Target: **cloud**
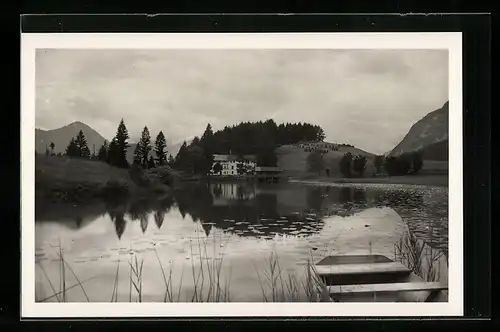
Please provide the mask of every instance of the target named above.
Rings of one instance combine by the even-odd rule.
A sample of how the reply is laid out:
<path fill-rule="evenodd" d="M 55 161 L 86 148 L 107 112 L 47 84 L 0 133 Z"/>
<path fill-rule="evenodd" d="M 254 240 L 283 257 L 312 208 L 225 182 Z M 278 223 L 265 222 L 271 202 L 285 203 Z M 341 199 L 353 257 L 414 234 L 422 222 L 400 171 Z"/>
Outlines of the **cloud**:
<path fill-rule="evenodd" d="M 36 126 L 48 129 L 58 128 L 73 121 L 83 121 L 108 138 L 113 136 L 119 121 L 123 117 L 132 137 L 138 137 L 146 124 L 154 136 L 161 129 L 172 143 L 201 134 L 209 121 L 215 129 L 243 121 L 253 121 L 271 118 L 278 122 L 309 122 L 323 126 L 329 141 L 350 143 L 372 152 L 379 153 L 389 150 L 401 140 L 413 123 L 448 100 L 448 52 L 438 50 L 114 50 L 83 50 L 53 49 L 36 51 Z"/>

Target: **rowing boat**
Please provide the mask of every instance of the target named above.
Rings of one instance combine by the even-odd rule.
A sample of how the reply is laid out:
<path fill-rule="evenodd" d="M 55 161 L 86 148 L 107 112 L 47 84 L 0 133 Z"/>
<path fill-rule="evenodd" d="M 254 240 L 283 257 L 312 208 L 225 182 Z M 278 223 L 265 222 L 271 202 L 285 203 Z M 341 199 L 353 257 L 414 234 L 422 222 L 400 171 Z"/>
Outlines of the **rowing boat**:
<path fill-rule="evenodd" d="M 326 285 L 331 298 L 337 302 L 448 302 L 448 286 L 439 282 L 427 282 L 400 262 L 394 261 L 383 255 L 338 255 L 336 256 L 327 256 L 313 266 L 313 270 Z"/>

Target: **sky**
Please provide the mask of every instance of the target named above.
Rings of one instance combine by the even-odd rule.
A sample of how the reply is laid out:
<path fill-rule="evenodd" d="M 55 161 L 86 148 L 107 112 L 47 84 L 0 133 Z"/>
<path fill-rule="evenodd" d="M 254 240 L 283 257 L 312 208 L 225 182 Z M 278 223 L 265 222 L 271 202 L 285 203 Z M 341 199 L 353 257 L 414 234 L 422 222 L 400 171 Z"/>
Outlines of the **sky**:
<path fill-rule="evenodd" d="M 84 122 L 109 140 L 115 135 L 119 120 L 123 118 L 133 141 L 138 138 L 144 126 L 148 126 L 153 139 L 161 129 L 167 138 L 167 144 L 174 144 L 201 135 L 209 122 L 215 130 L 240 122 L 273 119 L 276 123 L 305 122 L 320 125 L 325 131 L 327 142 L 348 143 L 372 153 L 385 153 L 398 144 L 414 123 L 430 112 L 441 107 L 448 99 L 448 50 L 442 50 L 219 50 L 180 50 L 38 49 L 36 55 L 36 91 L 35 126 L 41 129 L 56 129 L 76 121 Z"/>

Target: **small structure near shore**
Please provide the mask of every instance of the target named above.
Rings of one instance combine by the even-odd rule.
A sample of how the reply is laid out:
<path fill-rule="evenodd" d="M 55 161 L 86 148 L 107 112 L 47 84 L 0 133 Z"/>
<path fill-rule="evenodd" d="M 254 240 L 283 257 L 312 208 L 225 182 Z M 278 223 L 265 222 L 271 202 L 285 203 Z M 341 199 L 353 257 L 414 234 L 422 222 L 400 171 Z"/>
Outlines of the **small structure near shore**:
<path fill-rule="evenodd" d="M 281 172 L 282 174 L 282 169 L 278 167 L 272 167 L 260 166 L 255 168 L 255 172 L 256 176 L 259 181 L 272 182 L 278 182 L 280 178 Z"/>

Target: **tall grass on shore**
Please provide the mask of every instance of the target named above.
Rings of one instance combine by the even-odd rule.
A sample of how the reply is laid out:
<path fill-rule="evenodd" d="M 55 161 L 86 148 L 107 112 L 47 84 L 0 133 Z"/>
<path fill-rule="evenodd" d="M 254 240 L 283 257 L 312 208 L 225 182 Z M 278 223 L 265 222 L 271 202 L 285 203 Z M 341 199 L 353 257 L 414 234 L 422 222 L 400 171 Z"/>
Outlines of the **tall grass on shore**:
<path fill-rule="evenodd" d="M 440 281 L 441 277 L 440 273 L 441 267 L 441 257 L 445 254 L 441 251 L 433 248 L 429 246 L 423 241 L 410 232 L 401 237 L 398 243 L 395 244 L 395 260 L 399 261 L 405 265 L 420 277 L 429 282 Z"/>
<path fill-rule="evenodd" d="M 217 242 L 215 236 L 211 249 L 207 240 L 198 237 L 192 245 L 190 259 L 191 276 L 184 274 L 184 263 L 182 267 L 179 282 L 174 286 L 173 277 L 174 272 L 173 263 L 166 266 L 162 263 L 160 256 L 155 249 L 155 253 L 165 287 L 163 302 L 182 302 L 181 294 L 187 295 L 185 302 L 231 302 L 231 278 L 232 270 L 231 266 L 225 269 L 226 273 L 222 273 L 224 260 L 224 249 L 220 250 L 216 248 L 225 248 L 225 244 Z M 281 267 L 277 253 L 273 252 L 266 261 L 262 272 L 266 279 L 261 279 L 260 272 L 256 270 L 262 290 L 262 297 L 264 302 L 322 302 L 331 301 L 325 286 L 314 270 L 314 265 L 310 257 L 303 275 L 299 275 L 295 272 L 283 271 Z M 75 272 L 64 259 L 63 251 L 60 247 L 58 254 L 61 258 L 61 264 L 59 268 L 60 289 L 56 290 L 53 282 L 48 276 L 41 262 L 38 263 L 53 293 L 51 296 L 45 297 L 39 296 L 35 301 L 40 302 L 45 302 L 54 298 L 59 302 L 68 302 L 67 291 L 76 287 L 80 287 L 87 301 L 91 302 L 82 284 L 96 277 L 80 281 Z M 129 270 L 128 275 L 128 302 L 143 302 L 143 272 L 144 260 L 136 254 L 132 254 L 128 263 Z M 110 302 L 118 302 L 119 296 L 119 281 L 120 261 L 118 261 L 116 269 Z M 69 286 L 66 270 L 70 271 L 77 283 Z M 189 289 L 183 281 L 185 277 L 193 279 Z M 197 248 L 198 254 L 194 253 Z"/>
<path fill-rule="evenodd" d="M 163 302 L 231 302 L 231 266 L 223 268 L 225 250 L 227 244 L 217 240 L 214 233 L 212 244 L 208 242 L 209 238 L 199 238 L 191 239 L 191 251 L 190 256 L 185 258 L 190 260 L 190 275 L 185 273 L 184 263 L 182 263 L 179 279 L 174 282 L 174 262 L 165 265 L 155 248 L 154 251 L 165 287 Z M 289 270 L 282 267 L 277 251 L 275 248 L 259 268 L 254 264 L 256 276 L 261 290 L 263 302 L 331 302 L 327 286 L 316 272 L 311 251 L 303 271 L 296 269 Z M 426 281 L 440 281 L 440 259 L 443 253 L 428 246 L 413 234 L 409 234 L 400 238 L 399 243 L 395 244 L 394 258 L 407 266 Z M 59 258 L 59 289 L 55 288 L 58 283 L 51 280 L 41 261 L 36 262 L 53 293 L 49 297 L 36 292 L 36 302 L 46 302 L 54 299 L 58 302 L 68 302 L 68 291 L 79 287 L 86 301 L 91 302 L 83 284 L 98 277 L 81 280 L 65 258 L 61 244 L 57 249 L 51 248 Z M 129 263 L 128 279 L 128 302 L 143 302 L 143 269 L 144 261 L 142 257 L 136 253 L 131 252 Z M 116 268 L 110 302 L 119 302 L 119 282 L 120 260 Z M 69 275 L 75 280 L 75 284 L 70 284 Z M 184 279 L 192 279 L 192 283 L 186 283 Z M 121 296 L 127 296 L 126 292 Z"/>
<path fill-rule="evenodd" d="M 60 242 L 59 241 L 58 251 L 51 247 L 51 248 L 56 254 L 59 258 L 59 291 L 56 291 L 53 283 L 46 272 L 41 262 L 37 262 L 37 263 L 49 285 L 53 292 L 52 296 L 44 297 L 40 297 L 36 298 L 36 302 L 45 302 L 51 299 L 56 298 L 56 302 L 67 302 L 67 292 L 71 289 L 78 287 L 81 289 L 83 294 L 87 301 L 87 302 L 91 302 L 83 286 L 83 283 L 90 280 L 95 278 L 90 278 L 83 281 L 80 280 L 76 274 L 73 269 L 67 262 L 64 257 L 63 250 Z M 66 275 L 66 270 L 70 271 L 77 283 L 70 286 L 69 287 Z"/>
<path fill-rule="evenodd" d="M 279 262 L 279 258 L 276 251 L 273 251 L 268 259 L 266 259 L 266 267 L 263 272 L 263 277 L 259 272 L 258 268 L 254 265 L 261 289 L 263 298 L 265 302 L 331 302 L 327 287 L 316 272 L 311 255 L 308 258 L 305 270 L 303 276 L 297 276 L 297 271 L 283 271 Z"/>

